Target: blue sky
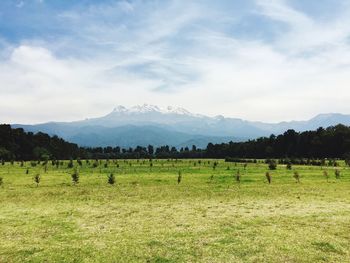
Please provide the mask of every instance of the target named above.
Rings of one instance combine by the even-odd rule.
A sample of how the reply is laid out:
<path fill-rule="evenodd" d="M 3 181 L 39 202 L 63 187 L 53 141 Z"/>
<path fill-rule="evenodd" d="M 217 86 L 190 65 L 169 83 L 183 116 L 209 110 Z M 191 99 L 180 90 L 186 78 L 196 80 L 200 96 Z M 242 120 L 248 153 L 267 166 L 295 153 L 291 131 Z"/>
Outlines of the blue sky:
<path fill-rule="evenodd" d="M 319 113 L 332 112 L 350 113 L 350 6 L 349 0 L 289 0 L 171 1 L 161 0 L 157 1 L 125 0 L 116 1 L 2 0 L 0 4 L 0 121 L 14 123 L 33 123 L 54 120 L 74 120 L 106 114 L 117 105 L 154 104 L 164 107 L 168 105 L 184 107 L 193 112 L 214 116 L 220 114 L 231 117 L 274 122 L 284 120 L 307 119 Z"/>

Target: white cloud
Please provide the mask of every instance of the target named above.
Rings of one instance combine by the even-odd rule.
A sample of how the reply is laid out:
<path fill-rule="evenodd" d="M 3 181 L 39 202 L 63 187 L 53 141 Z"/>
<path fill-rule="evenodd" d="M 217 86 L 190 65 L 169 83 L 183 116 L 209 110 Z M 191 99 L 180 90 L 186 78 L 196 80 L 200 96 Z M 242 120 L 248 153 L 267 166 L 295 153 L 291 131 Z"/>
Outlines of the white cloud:
<path fill-rule="evenodd" d="M 320 112 L 338 112 L 350 113 L 348 88 L 350 83 L 349 67 L 350 56 L 349 37 L 350 31 L 349 10 L 345 9 L 333 21 L 320 21 L 290 7 L 286 1 L 258 0 L 254 14 L 249 13 L 239 19 L 231 19 L 230 13 L 213 4 L 201 5 L 195 3 L 174 1 L 169 4 L 152 5 L 147 2 L 119 2 L 115 4 L 91 6 L 84 12 L 73 10 L 58 14 L 58 18 L 69 34 L 54 41 L 37 39 L 26 40 L 14 47 L 8 48 L 6 59 L 0 59 L 0 90 L 1 94 L 0 117 L 1 121 L 27 123 L 54 120 L 73 120 L 105 114 L 118 104 L 130 105 L 148 103 L 164 106 L 171 105 L 185 107 L 192 111 L 212 115 L 218 114 L 255 120 L 272 121 L 309 118 Z M 251 19 L 251 16 L 265 18 L 271 23 L 281 23 L 287 27 L 268 41 L 255 37 L 243 38 L 226 24 L 239 25 L 242 19 Z"/>

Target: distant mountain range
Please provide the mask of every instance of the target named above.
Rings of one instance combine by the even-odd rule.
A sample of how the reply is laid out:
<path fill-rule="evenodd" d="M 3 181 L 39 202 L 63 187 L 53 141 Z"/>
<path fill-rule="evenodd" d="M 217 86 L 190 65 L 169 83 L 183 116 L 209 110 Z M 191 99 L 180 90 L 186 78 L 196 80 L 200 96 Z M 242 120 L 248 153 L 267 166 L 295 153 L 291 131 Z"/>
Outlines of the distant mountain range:
<path fill-rule="evenodd" d="M 313 130 L 322 127 L 326 127 L 339 124 L 350 125 L 350 115 L 345 115 L 336 113 L 326 114 L 321 114 L 307 121 L 297 121 L 274 123 L 253 122 L 235 118 L 226 118 L 222 116 L 211 117 L 203 115 L 191 113 L 183 108 L 169 107 L 162 109 L 153 105 L 143 104 L 145 105 L 128 108 L 121 106 L 116 107 L 113 111 L 105 116 L 98 118 L 94 118 L 71 122 L 54 122 L 32 125 L 13 124 L 12 127 L 22 127 L 27 131 L 36 132 L 40 131 L 53 135 L 57 135 L 67 140 L 78 144 L 82 146 L 118 146 L 125 147 L 146 146 L 150 144 L 155 146 L 168 145 L 182 147 L 195 145 L 202 148 L 206 147 L 209 142 L 218 143 L 232 141 L 241 141 L 269 135 L 282 133 L 289 129 L 293 129 L 297 131 Z"/>

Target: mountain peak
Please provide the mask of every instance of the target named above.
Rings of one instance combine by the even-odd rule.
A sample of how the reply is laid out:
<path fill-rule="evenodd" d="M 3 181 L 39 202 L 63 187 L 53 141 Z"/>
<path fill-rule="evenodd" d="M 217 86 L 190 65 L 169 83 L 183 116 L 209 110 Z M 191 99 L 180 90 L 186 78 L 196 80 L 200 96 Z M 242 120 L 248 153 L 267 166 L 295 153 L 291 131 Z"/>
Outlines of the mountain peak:
<path fill-rule="evenodd" d="M 123 106 L 119 105 L 113 109 L 113 112 L 124 112 L 128 110 Z"/>
<path fill-rule="evenodd" d="M 189 111 L 185 109 L 180 107 L 175 107 L 169 106 L 167 107 L 165 112 L 168 113 L 178 114 L 189 115 L 193 115 L 193 114 L 189 112 Z"/>
<path fill-rule="evenodd" d="M 159 112 L 160 110 L 158 106 L 149 104 L 145 104 L 141 105 L 137 105 L 130 108 L 129 107 L 129 112 L 137 112 L 141 113 L 152 112 Z"/>
<path fill-rule="evenodd" d="M 194 114 L 183 108 L 179 107 L 168 106 L 165 108 L 161 108 L 155 105 L 148 104 L 145 104 L 141 105 L 136 105 L 128 108 L 124 106 L 120 105 L 114 108 L 113 113 L 124 113 L 128 114 L 133 113 L 143 113 L 156 112 L 164 114 L 172 114 L 185 115 L 194 116 Z"/>

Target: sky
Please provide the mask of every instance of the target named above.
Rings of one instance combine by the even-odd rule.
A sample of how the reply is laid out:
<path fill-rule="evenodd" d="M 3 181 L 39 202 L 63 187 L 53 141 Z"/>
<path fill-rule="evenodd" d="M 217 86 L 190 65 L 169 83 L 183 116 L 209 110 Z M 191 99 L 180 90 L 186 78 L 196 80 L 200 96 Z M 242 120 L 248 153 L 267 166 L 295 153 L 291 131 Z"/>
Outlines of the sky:
<path fill-rule="evenodd" d="M 37 123 L 49 121 L 70 121 L 105 115 L 118 105 L 130 106 L 147 103 L 165 107 L 169 105 L 185 108 L 192 112 L 213 116 L 217 115 L 269 122 L 309 119 L 320 113 L 338 112 L 350 115 L 350 2 L 346 0 L 185 0 L 79 0 L 0 0 L 0 123 Z"/>

